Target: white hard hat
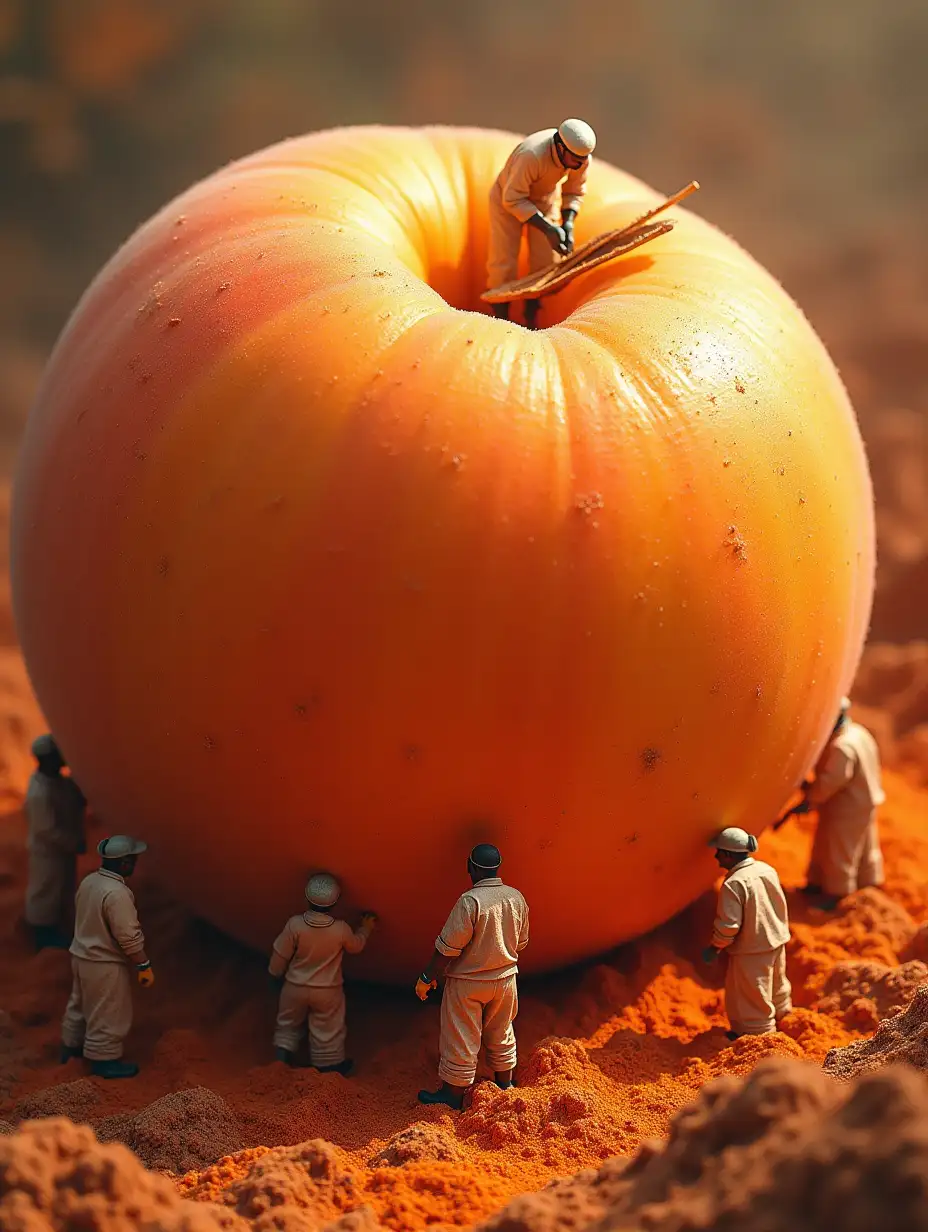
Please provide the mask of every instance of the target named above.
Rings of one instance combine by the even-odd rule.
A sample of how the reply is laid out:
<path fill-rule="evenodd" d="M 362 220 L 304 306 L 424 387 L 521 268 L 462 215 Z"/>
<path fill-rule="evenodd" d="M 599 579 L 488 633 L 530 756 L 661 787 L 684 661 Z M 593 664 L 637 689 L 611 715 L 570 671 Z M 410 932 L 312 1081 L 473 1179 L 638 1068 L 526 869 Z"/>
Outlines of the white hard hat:
<path fill-rule="evenodd" d="M 840 712 L 845 715 L 850 710 L 851 704 L 851 700 L 847 695 L 841 698 L 840 707 Z"/>
<path fill-rule="evenodd" d="M 138 855 L 147 850 L 147 843 L 127 835 L 116 835 L 101 840 L 97 847 L 98 854 L 103 858 L 116 860 Z"/>
<path fill-rule="evenodd" d="M 308 902 L 314 906 L 321 907 L 329 907 L 335 904 L 340 897 L 341 889 L 338 880 L 332 875 L 324 872 L 313 875 L 306 884 L 305 891 L 305 896 Z"/>
<path fill-rule="evenodd" d="M 718 850 L 738 853 L 750 854 L 757 850 L 758 845 L 756 837 L 737 827 L 728 827 L 715 836 L 708 845 Z"/>
<path fill-rule="evenodd" d="M 558 132 L 565 146 L 574 154 L 579 157 L 588 157 L 596 147 L 596 135 L 591 126 L 582 120 L 572 118 L 565 120 L 559 125 Z"/>
<path fill-rule="evenodd" d="M 34 758 L 38 760 L 49 757 L 62 756 L 59 748 L 53 736 L 48 732 L 37 737 L 33 742 L 31 746 L 31 752 Z"/>

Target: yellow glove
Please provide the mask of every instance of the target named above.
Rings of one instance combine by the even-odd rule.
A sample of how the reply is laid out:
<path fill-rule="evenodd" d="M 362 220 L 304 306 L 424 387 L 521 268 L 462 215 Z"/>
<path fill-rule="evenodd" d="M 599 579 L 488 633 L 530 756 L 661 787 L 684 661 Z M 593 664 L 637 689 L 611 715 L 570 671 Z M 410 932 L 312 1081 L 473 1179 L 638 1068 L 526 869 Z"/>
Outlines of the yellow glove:
<path fill-rule="evenodd" d="M 432 988 L 437 988 L 437 981 L 433 979 L 430 982 L 424 974 L 418 977 L 415 989 L 416 994 L 420 1001 L 426 1001 Z"/>
<path fill-rule="evenodd" d="M 137 967 L 137 979 L 140 986 L 147 988 L 153 986 L 155 979 L 150 963 Z"/>

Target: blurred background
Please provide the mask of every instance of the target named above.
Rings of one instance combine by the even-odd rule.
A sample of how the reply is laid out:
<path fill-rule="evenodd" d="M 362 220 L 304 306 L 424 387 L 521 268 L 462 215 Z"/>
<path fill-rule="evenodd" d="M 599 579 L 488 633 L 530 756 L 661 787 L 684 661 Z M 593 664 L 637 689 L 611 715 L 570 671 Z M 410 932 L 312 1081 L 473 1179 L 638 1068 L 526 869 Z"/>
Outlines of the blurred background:
<path fill-rule="evenodd" d="M 577 114 L 594 124 L 603 157 L 669 193 L 695 177 L 703 187 L 689 206 L 733 235 L 784 282 L 827 343 L 851 391 L 869 453 L 877 496 L 880 562 L 871 644 L 854 699 L 887 706 L 873 721 L 888 760 L 906 763 L 916 745 L 928 751 L 928 641 L 928 593 L 928 244 L 924 223 L 928 178 L 928 6 L 923 0 L 468 0 L 464 3 L 289 0 L 0 0 L 0 477 L 7 476 L 46 355 L 87 283 L 129 233 L 169 198 L 227 161 L 288 135 L 340 124 L 447 122 L 531 131 Z"/>

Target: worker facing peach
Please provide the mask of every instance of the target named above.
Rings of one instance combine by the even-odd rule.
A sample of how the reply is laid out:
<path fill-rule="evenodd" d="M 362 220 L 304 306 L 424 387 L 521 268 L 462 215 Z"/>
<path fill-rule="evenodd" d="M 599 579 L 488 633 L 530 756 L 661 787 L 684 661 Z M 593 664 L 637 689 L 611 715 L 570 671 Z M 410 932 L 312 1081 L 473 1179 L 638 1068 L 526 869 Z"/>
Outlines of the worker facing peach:
<path fill-rule="evenodd" d="M 710 944 L 703 952 L 703 960 L 710 965 L 724 952 L 728 959 L 725 984 L 725 1004 L 730 1026 L 728 1037 L 734 1041 L 742 1035 L 766 1034 L 776 1030 L 777 1024 L 792 1008 L 790 983 L 786 974 L 786 946 L 790 938 L 787 903 L 777 872 L 770 864 L 753 858 L 758 846 L 756 837 L 738 827 L 727 827 L 710 841 L 718 863 L 726 874 L 719 891 L 717 912 Z"/>
<path fill-rule="evenodd" d="M 523 235 L 528 236 L 529 272 L 535 272 L 571 253 L 574 245 L 574 224 L 585 194 L 590 160 L 597 141 L 593 129 L 582 120 L 567 119 L 556 130 L 540 130 L 516 145 L 494 183 L 489 196 L 489 231 L 487 265 L 487 285 L 490 290 L 516 279 Z M 525 305 L 525 327 L 534 329 L 541 301 L 529 298 Z M 503 319 L 509 318 L 509 303 L 494 304 L 494 315 Z"/>
<path fill-rule="evenodd" d="M 841 898 L 861 888 L 883 885 L 884 866 L 876 813 L 885 800 L 882 784 L 879 751 L 872 734 L 850 717 L 850 699 L 845 696 L 828 742 L 817 763 L 813 780 L 804 790 L 804 801 L 815 810 L 818 818 L 814 844 L 807 875 L 806 893 L 821 897 L 820 906 L 832 910 Z"/>
<path fill-rule="evenodd" d="M 128 835 L 114 835 L 99 842 L 100 867 L 83 879 L 76 895 L 74 936 L 69 950 L 72 956 L 72 989 L 62 1024 L 62 1064 L 75 1057 L 87 1058 L 93 1075 L 106 1079 L 127 1079 L 139 1074 L 138 1064 L 123 1060 L 123 1047 L 133 1022 L 130 967 L 135 968 L 138 985 L 149 989 L 155 982 L 132 892 L 126 883 L 134 873 L 138 857 L 148 849 L 146 843 Z"/>

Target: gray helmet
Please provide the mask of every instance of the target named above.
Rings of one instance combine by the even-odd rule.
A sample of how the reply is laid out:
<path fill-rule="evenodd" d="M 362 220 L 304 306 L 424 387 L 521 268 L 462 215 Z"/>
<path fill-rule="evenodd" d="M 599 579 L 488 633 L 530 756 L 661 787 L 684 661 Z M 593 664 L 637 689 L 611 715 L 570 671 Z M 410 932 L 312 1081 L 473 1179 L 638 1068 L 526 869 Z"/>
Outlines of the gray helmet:
<path fill-rule="evenodd" d="M 747 855 L 756 851 L 758 847 L 757 838 L 739 827 L 729 827 L 724 829 L 709 842 L 709 846 L 717 850 Z"/>
<path fill-rule="evenodd" d="M 97 847 L 97 851 L 100 856 L 106 859 L 116 860 L 139 855 L 147 850 L 147 843 L 127 835 L 114 835 L 100 841 Z"/>
<path fill-rule="evenodd" d="M 59 748 L 53 736 L 49 732 L 39 736 L 32 742 L 31 749 L 32 756 L 37 760 L 53 757 L 57 757 L 63 761 L 64 759 Z"/>
<path fill-rule="evenodd" d="M 338 901 L 342 889 L 334 875 L 324 872 L 312 875 L 306 884 L 304 893 L 307 900 L 313 906 L 324 908 L 331 907 Z"/>

